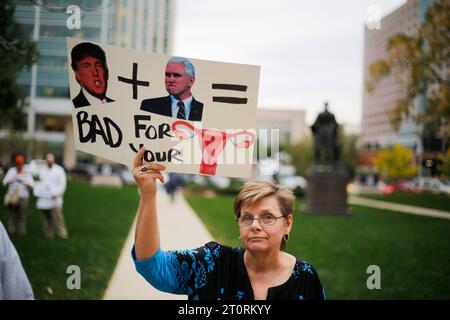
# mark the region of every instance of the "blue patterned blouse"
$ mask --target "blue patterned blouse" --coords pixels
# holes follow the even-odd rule
[[[132,257],[138,272],[153,286],[159,290],[170,293],[188,295],[190,300],[254,300],[252,287],[245,267],[243,257],[245,249],[239,247],[233,248],[213,242],[209,242],[204,246],[191,250],[180,250],[164,251],[159,249],[153,257],[143,260],[136,260],[134,246],[132,250]],[[283,284],[268,289],[267,300],[325,300],[325,294],[317,273],[313,267],[305,261],[297,260],[290,278]]]

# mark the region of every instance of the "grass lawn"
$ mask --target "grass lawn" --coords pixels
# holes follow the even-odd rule
[[[352,205],[353,215],[349,217],[341,217],[306,215],[297,211],[294,217],[294,225],[286,251],[311,263],[318,271],[328,299],[450,299],[450,221],[448,220],[416,216]],[[240,245],[238,229],[235,223],[232,209],[233,197],[220,197],[208,199],[191,195],[187,200],[218,242],[233,246]],[[367,290],[366,282],[369,276],[366,268],[371,265],[378,265],[381,269],[381,290]],[[297,202],[297,209],[301,203]]]
[[[396,192],[386,195],[376,195],[362,194],[357,196],[365,197],[376,200],[391,202],[402,204],[411,205],[434,209],[446,211],[450,211],[450,196],[445,195],[441,194],[434,194],[430,192],[417,193],[405,192]]]
[[[41,214],[35,207],[35,197],[31,198],[28,214],[28,234],[22,237],[12,236],[12,240],[20,256],[25,269],[32,285],[36,299],[101,299],[114,269],[122,247],[130,228],[136,212],[138,203],[138,194],[135,187],[126,187],[119,189],[104,187],[91,187],[88,182],[77,180],[69,180],[68,186],[64,199],[64,206],[63,210],[69,234],[69,239],[65,240],[55,237],[55,239],[45,239],[42,229]],[[81,270],[81,290],[69,290],[66,285],[67,279],[71,274],[66,273],[67,267],[71,265],[78,265]],[[0,206],[0,219],[6,227],[6,219],[5,208]],[[6,189],[2,186],[0,190],[1,200]]]

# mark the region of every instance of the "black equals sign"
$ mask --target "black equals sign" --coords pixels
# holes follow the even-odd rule
[[[212,100],[215,102],[234,104],[247,104],[248,98],[233,97],[217,96],[213,96]],[[225,90],[237,91],[242,92],[246,92],[247,90],[247,86],[243,85],[229,84],[213,83],[212,85],[212,89]]]

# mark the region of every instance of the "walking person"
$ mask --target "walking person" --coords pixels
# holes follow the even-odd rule
[[[185,184],[184,182],[184,178],[182,174],[172,172],[168,174],[169,179],[168,182],[164,184],[167,193],[168,193],[172,202],[175,202],[175,197],[177,190]]]
[[[46,155],[47,166],[40,171],[39,180],[35,188],[35,195],[38,199],[36,205],[38,209],[42,210],[42,218],[44,235],[48,238],[53,238],[55,232],[60,237],[64,239],[68,239],[68,232],[66,228],[62,210],[63,204],[63,196],[65,192],[67,183],[64,169],[55,163],[55,157],[51,152]]]
[[[23,155],[17,155],[14,160],[16,166],[9,169],[3,180],[3,184],[9,188],[5,196],[4,203],[9,212],[8,223],[8,231],[10,234],[25,235],[27,232],[27,226],[26,219],[29,196],[29,191],[28,189],[33,187],[33,179],[30,173],[26,171],[24,167],[25,159]]]

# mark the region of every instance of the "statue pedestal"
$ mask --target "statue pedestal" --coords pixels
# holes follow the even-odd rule
[[[302,212],[309,213],[329,215],[351,215],[350,209],[347,204],[347,191],[346,187],[348,182],[348,175],[342,167],[337,167],[329,165],[314,165],[309,171],[307,177],[308,185],[306,193],[306,199],[305,204],[301,209]]]

